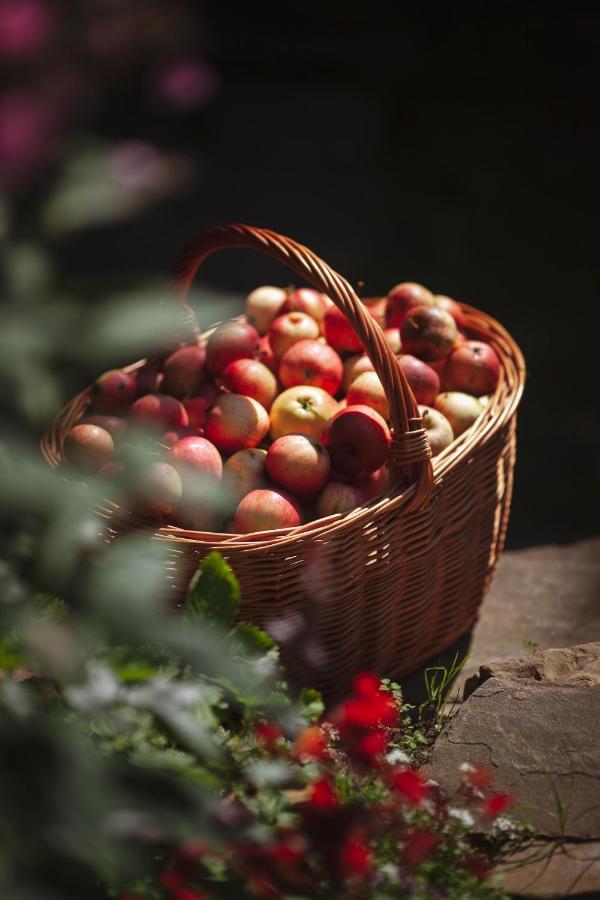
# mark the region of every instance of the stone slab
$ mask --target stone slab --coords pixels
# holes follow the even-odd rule
[[[499,866],[496,871],[497,880],[512,897],[558,898],[574,896],[589,897],[598,897],[600,893],[600,842],[579,843],[565,842],[537,842],[533,847],[510,856],[504,865]]]

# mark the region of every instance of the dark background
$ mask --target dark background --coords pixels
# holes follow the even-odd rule
[[[528,364],[528,380],[519,420],[519,456],[509,546],[572,540],[599,532],[600,408],[597,385],[599,334],[595,320],[599,285],[598,248],[600,101],[600,12],[591,7],[485,4],[475,12],[438,10],[423,4],[386,10],[385,5],[330,2],[319,4],[203,4],[201,13],[204,50],[221,75],[221,89],[210,106],[174,121],[155,113],[149,136],[147,112],[124,83],[105,107],[99,130],[108,136],[149,137],[168,147],[185,149],[199,162],[194,186],[122,226],[85,232],[57,247],[67,271],[80,278],[167,271],[191,234],[215,222],[242,221],[280,230],[308,245],[352,281],[364,280],[367,293],[383,293],[400,280],[415,280],[482,308],[503,322],[522,347]],[[242,252],[213,258],[203,272],[204,283],[243,293],[266,280],[287,284],[289,275],[262,258]]]

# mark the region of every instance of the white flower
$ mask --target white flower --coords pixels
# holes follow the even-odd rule
[[[409,756],[404,752],[397,748],[395,748],[386,754],[385,758],[387,762],[391,765],[402,764],[410,764],[411,761]]]
[[[469,828],[474,825],[474,818],[469,811],[464,809],[450,807],[448,810],[448,814],[452,817],[460,821],[464,826]]]
[[[514,822],[508,818],[504,817],[499,817],[493,822],[492,833],[495,834],[502,832],[507,833],[512,836],[516,834]]]
[[[463,762],[463,763],[459,765],[459,771],[466,773],[472,772],[475,771],[475,768],[471,763],[467,762]]]

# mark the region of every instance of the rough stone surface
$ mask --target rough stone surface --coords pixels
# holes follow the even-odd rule
[[[537,843],[535,847],[511,856],[506,865],[498,868],[496,873],[503,888],[513,896],[524,897],[553,898],[582,895],[586,897],[598,897],[600,888],[600,842],[580,843],[545,843]]]

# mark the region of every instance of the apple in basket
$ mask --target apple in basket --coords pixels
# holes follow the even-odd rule
[[[253,358],[256,345],[259,335],[256,329],[247,323],[240,321],[231,321],[218,326],[208,338],[206,346],[206,365],[214,375],[220,375],[228,365],[238,359],[247,358]]]
[[[129,493],[133,506],[134,511],[141,516],[157,520],[161,520],[174,512],[181,500],[182,494],[182,482],[179,474],[175,468],[166,462],[156,462],[130,476]]]
[[[254,350],[253,357],[265,365],[276,377],[278,373],[278,361],[276,358],[270,343],[268,334],[259,338]]]
[[[279,377],[282,384],[287,388],[299,385],[313,385],[321,388],[333,396],[337,393],[342,383],[343,371],[343,364],[337,352],[330,346],[317,340],[303,340],[296,343],[285,352],[281,359],[279,369]]]
[[[172,444],[168,452],[169,463],[181,473],[192,472],[199,473],[209,480],[220,481],[223,469],[222,459],[215,445],[204,437],[191,435],[183,437]]]
[[[386,315],[386,328],[399,328],[411,310],[418,306],[435,306],[434,294],[421,284],[410,282],[404,282],[397,285],[390,290],[387,296]]]
[[[344,361],[343,389],[346,393],[354,379],[364,372],[370,371],[374,371],[373,365],[369,357],[365,354],[356,354],[349,357]]]
[[[455,321],[458,329],[462,332],[466,326],[466,319],[461,307],[457,301],[445,295],[434,295],[435,303],[439,308],[443,309],[451,314]]]
[[[310,316],[304,313],[296,311],[279,315],[272,323],[269,330],[269,341],[276,358],[280,359],[287,350],[300,340],[315,339],[319,336],[320,331],[318,323]]]
[[[251,397],[261,404],[266,410],[270,408],[278,392],[277,381],[274,374],[262,363],[253,359],[241,359],[230,363],[221,375],[221,385],[231,392]]]
[[[245,302],[245,313],[248,323],[254,327],[261,336],[266,334],[274,318],[280,313],[287,296],[286,291],[279,287],[266,285],[257,288],[248,295]]]
[[[450,423],[455,438],[468,429],[478,419],[484,408],[477,398],[461,392],[445,392],[438,395],[434,404],[435,409],[442,413]]]
[[[440,308],[425,305],[412,308],[410,312],[400,326],[402,345],[405,352],[419,357],[427,362],[441,359],[447,356],[455,346],[458,336],[456,324],[451,314]]]
[[[65,460],[71,465],[92,472],[96,472],[110,460],[114,450],[114,444],[113,439],[109,431],[97,425],[80,423],[72,428],[67,435],[63,445],[63,452]]]
[[[91,391],[91,397],[95,411],[99,413],[114,414],[125,412],[131,405],[138,395],[138,383],[136,375],[122,370],[111,370],[106,372],[97,379]]]
[[[440,390],[440,378],[437,372],[429,365],[410,354],[405,354],[399,358],[399,364],[406,378],[418,404],[431,406]]]
[[[235,453],[227,460],[223,468],[223,475],[222,484],[227,497],[227,501],[233,503],[235,508],[244,497],[252,491],[259,489],[265,489],[269,487],[265,466],[267,451],[260,448],[246,448]]]
[[[161,386],[162,391],[179,399],[194,395],[204,378],[205,369],[206,351],[205,346],[192,345],[179,348],[167,358],[163,366],[163,380]]]
[[[452,443],[454,436],[451,425],[443,414],[437,410],[423,405],[419,405],[419,414],[422,416],[423,426],[427,432],[433,458],[441,453],[444,449]]]
[[[308,385],[300,385],[289,388],[281,393],[274,402],[270,412],[270,419],[271,427],[270,432],[272,441],[288,433],[304,433],[320,439],[326,423],[338,411],[338,403],[332,396],[321,388]]]
[[[489,344],[475,340],[467,340],[451,352],[448,359],[444,375],[444,388],[450,391],[461,391],[476,396],[492,394],[495,390],[498,384],[500,373],[500,361],[494,349]]]
[[[329,451],[334,469],[343,475],[358,478],[369,474],[377,470],[387,461],[391,438],[388,425],[379,413],[365,405],[354,405],[341,410],[328,422],[323,434],[323,442]]]
[[[337,306],[333,305],[328,307],[325,313],[323,321],[323,331],[326,341],[339,353],[357,353],[363,350],[362,344],[360,339],[352,327],[349,321],[340,309]]]
[[[367,371],[360,375],[353,381],[348,390],[346,399],[348,406],[359,405],[365,405],[373,409],[377,412],[385,419],[389,419],[389,407],[387,398],[384,389],[378,376],[375,372]]]
[[[207,416],[204,432],[206,437],[223,453],[233,453],[241,449],[258,446],[263,440],[269,431],[269,416],[264,407],[253,398],[238,394],[222,394],[217,400]]]
[[[314,495],[324,487],[328,480],[331,468],[330,456],[321,442],[310,435],[297,433],[284,435],[273,442],[267,451],[266,464],[266,471],[273,482],[287,491],[300,498]]]
[[[402,347],[401,334],[399,328],[384,328],[384,335],[394,354],[397,355],[402,352]]]
[[[385,329],[387,302],[387,297],[371,297],[367,298],[361,298],[361,301],[367,309],[375,321],[379,324],[382,329]]]
[[[282,307],[281,312],[284,313],[298,311],[307,314],[320,324],[322,321],[327,307],[325,295],[311,288],[300,288],[290,292]]]
[[[175,398],[165,394],[148,394],[135,401],[131,407],[128,419],[130,425],[141,428],[150,428],[161,433],[167,430],[175,430],[189,426],[188,416],[185,408],[181,402]]]
[[[117,438],[122,434],[128,424],[125,419],[121,417],[112,415],[104,415],[100,414],[87,416],[78,423],[81,425],[95,425],[109,432],[113,439]]]
[[[347,512],[356,508],[367,502],[367,494],[363,487],[341,481],[331,481],[325,487],[319,496],[316,507],[317,517],[322,518],[335,514]]]
[[[233,523],[233,531],[239,534],[244,534],[290,527],[295,527],[302,524],[302,516],[299,504],[292,496],[282,491],[274,489],[259,489],[247,494],[241,501],[236,510]]]

